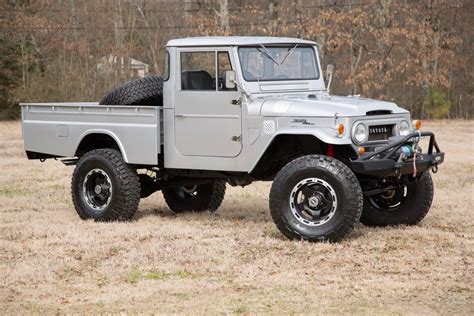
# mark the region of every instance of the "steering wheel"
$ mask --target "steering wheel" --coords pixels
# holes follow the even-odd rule
[[[277,79],[289,79],[288,76],[281,74],[279,75],[278,75],[274,78]]]

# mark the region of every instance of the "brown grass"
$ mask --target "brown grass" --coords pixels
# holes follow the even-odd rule
[[[72,168],[55,161],[28,161],[24,155],[19,122],[0,122],[0,314],[33,313],[140,312],[200,314],[233,313],[268,313],[447,314],[473,314],[473,267],[474,123],[470,121],[442,121],[427,123],[425,129],[436,131],[441,148],[447,153],[447,160],[435,176],[435,201],[429,214],[419,226],[378,229],[359,226],[345,241],[335,244],[286,241],[279,233],[270,219],[267,199],[270,183],[256,183],[244,189],[230,187],[222,207],[215,215],[200,214],[173,215],[166,207],[159,192],[143,200],[135,220],[129,223],[98,223],[80,220],[72,206],[69,190]]]

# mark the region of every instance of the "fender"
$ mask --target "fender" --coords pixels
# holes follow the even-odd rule
[[[287,135],[310,135],[315,137],[322,142],[327,144],[340,145],[351,145],[352,143],[351,139],[345,136],[343,137],[337,137],[335,129],[330,127],[322,127],[306,128],[291,127],[287,128],[280,129],[274,133],[274,137],[284,134]]]

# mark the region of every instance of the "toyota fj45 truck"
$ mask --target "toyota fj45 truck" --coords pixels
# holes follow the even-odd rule
[[[358,220],[367,225],[382,226],[404,224],[410,225],[419,223],[430,209],[433,197],[433,184],[429,171],[435,171],[444,159],[432,133],[419,131],[419,122],[411,123],[409,112],[392,103],[350,96],[346,97],[329,95],[333,67],[327,67],[328,86],[324,83],[315,42],[290,38],[252,37],[205,37],[170,40],[166,48],[167,70],[163,77],[153,76],[132,81],[106,94],[100,103],[74,103],[22,104],[23,135],[27,158],[43,160],[54,157],[67,165],[76,165],[72,180],[72,198],[79,218],[103,221],[129,220],[135,215],[140,199],[160,190],[172,212],[217,210],[223,200],[227,183],[233,186],[245,186],[254,181],[273,181],[269,197],[271,214],[278,229],[290,239],[338,241],[352,230]],[[430,142],[423,153],[419,144],[421,137]]]

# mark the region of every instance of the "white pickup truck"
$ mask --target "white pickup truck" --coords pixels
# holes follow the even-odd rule
[[[28,159],[58,159],[67,165],[76,165],[72,181],[72,196],[76,210],[81,218],[104,221],[127,220],[134,216],[140,199],[160,190],[173,212],[216,210],[224,198],[226,184],[244,186],[254,181],[273,181],[270,194],[271,215],[280,231],[289,238],[314,241],[325,240],[335,241],[345,237],[359,220],[368,225],[417,224],[428,213],[433,197],[433,185],[429,170],[435,171],[445,158],[431,132],[420,132],[419,121],[411,122],[409,113],[395,104],[352,96],[331,96],[322,75],[315,42],[291,38],[253,37],[206,37],[170,40],[166,48],[167,70],[163,77],[153,76],[132,81],[110,92],[98,103],[22,103],[23,136]],[[418,143],[423,136],[430,139],[428,147],[424,153]],[[326,76],[330,83],[333,67],[329,66]]]

